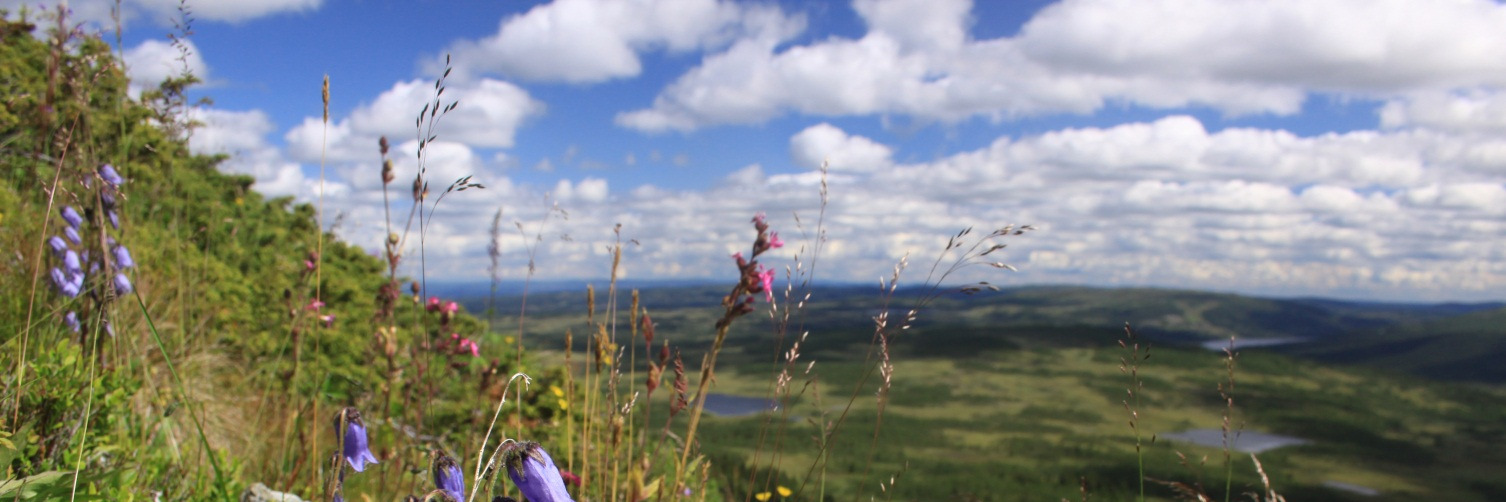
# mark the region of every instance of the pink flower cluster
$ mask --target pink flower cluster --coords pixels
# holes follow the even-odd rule
[[[460,308],[457,302],[453,301],[446,302],[437,297],[430,297],[427,302],[425,308],[427,312],[440,314],[440,332],[450,331],[452,321]],[[468,352],[475,357],[479,357],[479,346],[477,342],[467,337],[463,337],[455,332],[451,332],[451,337],[448,343],[440,343],[440,349],[449,350],[456,354],[463,354]]]
[[[740,252],[731,255],[739,268],[743,289],[751,295],[745,299],[742,308],[751,312],[752,295],[763,293],[767,302],[773,302],[773,294],[775,273],[774,269],[767,269],[757,262],[756,258],[765,252],[783,247],[784,243],[775,232],[770,231],[764,213],[760,212],[753,217],[752,221],[758,234],[753,245],[752,254],[752,259],[747,258]]]
[[[458,333],[452,333],[451,338],[452,342],[458,342],[456,346],[458,352],[462,353],[468,351],[475,357],[479,357],[479,347],[477,343],[470,339],[465,337],[460,337]]]

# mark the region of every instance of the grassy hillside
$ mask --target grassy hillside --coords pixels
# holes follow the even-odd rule
[[[1499,363],[1506,354],[1506,309],[1499,308],[1467,313],[1440,319],[1405,322],[1365,329],[1359,329],[1316,343],[1292,347],[1284,351],[1297,355],[1335,363],[1362,364],[1402,371],[1436,379],[1506,383],[1506,367]]]
[[[251,189],[252,178],[219,172],[221,158],[189,154],[183,134],[183,90],[197,80],[187,73],[136,99],[126,95],[126,80],[108,44],[73,30],[54,13],[33,14],[34,25],[7,15],[0,28],[0,220],[0,326],[0,465],[13,484],[0,484],[0,494],[51,498],[81,490],[112,500],[138,500],[160,491],[175,500],[231,497],[254,480],[297,487],[318,486],[317,467],[332,442],[326,421],[332,409],[349,404],[385,403],[393,411],[379,416],[423,416],[410,424],[422,432],[465,411],[428,405],[420,415],[391,394],[471,398],[467,390],[393,378],[371,361],[382,356],[382,345],[372,342],[381,291],[389,282],[383,262],[320,231],[314,207],[284,198],[269,199]],[[479,332],[479,323],[462,313],[448,324],[456,332]],[[392,333],[392,341],[407,346],[426,334],[418,329]],[[409,309],[394,318],[414,324],[424,319],[422,309]],[[396,367],[418,357],[402,351],[385,356]],[[60,286],[54,275],[80,278],[73,290]]]

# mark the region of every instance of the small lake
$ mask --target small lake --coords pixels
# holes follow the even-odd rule
[[[1244,431],[1233,435],[1231,449],[1246,453],[1261,453],[1273,449],[1311,443],[1307,440],[1289,436],[1250,431]],[[1205,446],[1222,448],[1224,441],[1223,431],[1219,429],[1194,429],[1188,431],[1160,434],[1158,438],[1189,442]]]
[[[1373,497],[1380,495],[1380,491],[1375,489],[1355,484],[1329,480],[1324,482],[1323,486],[1330,488],[1360,495]]]
[[[1234,343],[1234,349],[1267,347],[1303,343],[1308,340],[1302,338],[1288,337],[1280,338],[1235,338]],[[1205,341],[1199,344],[1203,348],[1211,351],[1220,352],[1229,347],[1229,339],[1221,339]]]
[[[733,417],[757,414],[767,410],[778,410],[778,402],[763,398],[738,396],[714,393],[706,394],[705,411],[722,417]]]

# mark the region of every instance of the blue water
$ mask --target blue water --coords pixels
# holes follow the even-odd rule
[[[1302,343],[1307,341],[1306,339],[1291,337],[1285,338],[1236,338],[1234,344],[1234,350],[1249,348],[1269,347]],[[1203,342],[1199,345],[1204,349],[1219,352],[1223,351],[1229,347],[1229,341],[1226,337],[1225,339],[1211,340]]]
[[[706,394],[705,411],[724,417],[733,417],[757,414],[767,410],[778,410],[777,402],[762,398],[737,396],[714,393]]]
[[[1260,453],[1272,449],[1309,443],[1309,441],[1294,437],[1250,431],[1244,431],[1230,434],[1236,434],[1231,445],[1234,450],[1247,453]],[[1224,437],[1222,429],[1195,429],[1186,431],[1158,435],[1162,439],[1185,441],[1200,445],[1214,447],[1223,447]]]

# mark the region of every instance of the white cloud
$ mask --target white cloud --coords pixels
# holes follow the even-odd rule
[[[1044,230],[1014,243],[1003,258],[1025,270],[1015,280],[1227,289],[1274,294],[1330,294],[1376,298],[1494,298],[1506,293],[1506,269],[1492,243],[1506,236],[1506,189],[1498,173],[1484,172],[1455,161],[1457,145],[1467,139],[1422,131],[1359,132],[1299,137],[1278,130],[1232,129],[1211,133],[1190,116],[1104,128],[1065,129],[1017,139],[1002,138],[981,149],[871,173],[849,173],[832,179],[832,240],[841,260],[872,275],[884,272],[882,257],[936,251],[935,237],[968,225],[986,228],[1009,222],[1038,224]],[[889,235],[887,242],[861,242],[875,235]]]
[[[266,138],[275,128],[266,113],[259,110],[233,111],[199,108],[191,108],[188,117],[200,124],[189,138],[190,151],[197,154],[224,154],[229,157],[219,166],[222,171],[251,176],[254,181],[253,188],[267,196],[311,196],[317,194],[317,184],[311,186],[299,163],[287,159],[280,150],[267,142]]]
[[[198,154],[235,154],[268,146],[264,138],[274,130],[274,126],[266,113],[260,110],[240,111],[231,111],[208,108],[192,108],[190,119],[202,123],[202,126],[195,129],[190,139],[190,150]]]
[[[524,90],[510,83],[492,79],[480,79],[479,81],[449,85],[440,105],[441,109],[454,101],[462,104],[444,116],[442,131],[443,138],[479,147],[511,147],[518,128],[526,119],[543,113],[545,108],[543,103],[534,99]],[[388,135],[390,139],[416,136],[414,124],[420,110],[433,101],[434,91],[433,82],[416,79],[397,83],[377,97],[372,103],[366,104],[351,113],[350,121],[354,131],[374,136]]]
[[[737,38],[753,37],[784,40],[804,29],[803,19],[785,17],[777,8],[722,0],[557,0],[503,20],[496,34],[480,40],[459,42],[450,48],[460,79],[474,73],[496,73],[520,79],[585,83],[635,76],[643,71],[639,53],[656,50],[679,52],[720,47]]]
[[[807,128],[791,138],[790,143],[791,154],[797,165],[809,168],[819,168],[824,162],[828,163],[828,168],[834,171],[874,171],[884,169],[891,165],[892,149],[865,137],[849,135],[840,129],[827,123],[821,123]]]
[[[1042,9],[1015,37],[980,40],[969,37],[971,1],[857,0],[853,6],[868,25],[867,33],[856,39],[833,37],[793,46],[746,39],[711,55],[660,92],[650,107],[619,114],[617,124],[642,131],[689,130],[712,125],[760,123],[789,112],[826,116],[901,114],[927,120],[955,121],[978,116],[994,119],[1057,113],[1086,113],[1120,103],[1157,108],[1208,106],[1232,114],[1294,114],[1312,93],[1381,98],[1506,84],[1506,14],[1506,7],[1487,0],[1424,2],[1396,0],[1284,0],[1265,2],[1205,0],[1065,0]]]
[[[289,156],[304,163],[332,162],[375,162],[379,161],[378,140],[385,135],[393,145],[410,141],[417,147],[415,121],[420,110],[433,101],[433,85],[418,79],[396,83],[372,102],[357,107],[346,119],[334,119],[326,126],[319,117],[309,117],[285,134]],[[526,120],[543,113],[545,106],[516,85],[490,79],[449,87],[440,106],[445,108],[454,100],[460,104],[440,120],[436,145],[446,142],[471,148],[503,148],[512,146],[518,130]]]
[[[1456,133],[1474,132],[1498,135],[1506,132],[1506,94],[1495,90],[1476,89],[1462,92],[1435,92],[1417,93],[1387,102],[1379,111],[1382,127],[1391,128],[1419,127]]]
[[[898,257],[909,253],[911,263],[928,262],[952,234],[969,225],[983,231],[1009,223],[1037,223],[1043,230],[1015,240],[998,258],[1021,268],[1019,274],[956,277],[975,280],[1191,287],[1273,294],[1321,294],[1390,299],[1482,299],[1506,295],[1506,255],[1494,244],[1506,238],[1506,190],[1500,176],[1451,161],[1459,137],[1414,130],[1370,131],[1302,137],[1279,131],[1234,128],[1212,133],[1194,118],[1178,116],[1105,128],[1066,129],[1020,138],[1003,137],[984,147],[925,162],[893,165],[885,169],[834,169],[824,179],[832,197],[825,211],[827,245],[819,260],[843,265],[823,269],[824,280],[865,280],[888,275]],[[807,260],[823,179],[818,171],[772,174],[753,163],[703,190],[674,190],[645,184],[612,191],[606,178],[559,179],[535,186],[514,183],[463,143],[435,142],[430,160],[431,200],[452,178],[473,174],[487,189],[448,195],[426,234],[429,277],[472,277],[485,267],[486,230],[497,207],[504,208],[504,275],[509,281],[526,275],[529,246],[535,246],[536,275],[557,279],[606,277],[612,259],[604,250],[619,238],[611,229],[622,223],[622,242],[639,241],[625,250],[621,269],[633,279],[732,277],[730,253],[745,250],[753,234],[747,218],[762,210],[790,246],[764,258],[766,264],[780,269],[798,253]],[[385,233],[374,145],[363,145],[371,158],[332,164],[325,212],[345,215],[341,236],[373,249]],[[821,123],[791,136],[791,156],[808,165],[820,149],[892,162],[890,146]],[[393,189],[395,214],[405,214],[415,141],[394,145],[399,181]],[[314,185],[284,163],[262,162],[258,183]],[[225,113],[207,119],[223,128],[257,132],[270,129],[257,113]],[[205,131],[195,143],[249,151],[258,143]],[[904,279],[914,284],[922,273],[912,269]],[[305,188],[299,195],[309,201],[317,192]],[[569,213],[548,212],[554,203]]]
[[[1056,67],[1103,76],[1148,76],[1169,80],[1204,80],[1354,92],[1394,92],[1425,88],[1506,82],[1506,68],[1499,63],[1506,55],[1505,35],[1497,28],[1506,20],[1506,7],[1487,0],[1424,2],[1401,0],[1256,1],[1180,0],[1068,0],[1045,7],[1023,27],[1018,42],[1034,61],[1051,61]]]
[[[606,201],[608,196],[608,185],[606,180],[588,177],[577,183],[564,179],[559,180],[551,194],[557,199],[563,202],[601,203]]]
[[[147,40],[136,46],[125,51],[124,58],[130,80],[131,95],[139,95],[142,90],[155,88],[166,79],[180,76],[186,71],[204,81],[210,80],[209,69],[196,45],[190,39],[182,39],[182,50],[168,41],[160,40]]]

